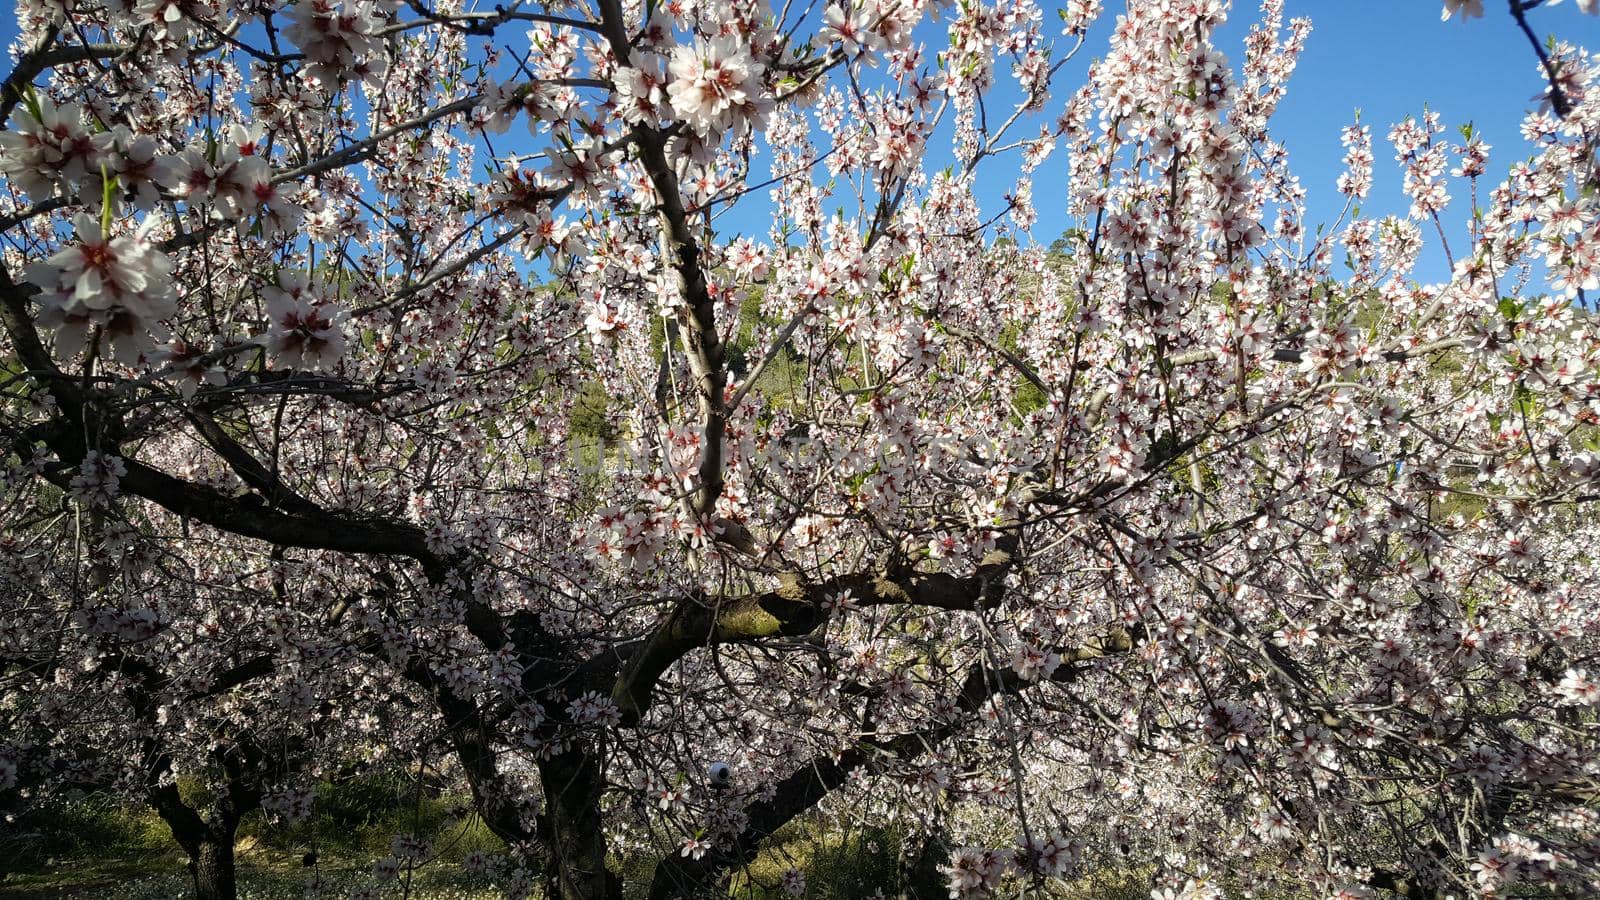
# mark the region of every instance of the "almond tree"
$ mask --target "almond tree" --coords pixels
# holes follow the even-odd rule
[[[1269,127],[1312,26],[1267,0],[1235,61],[1218,44],[1225,0],[1130,0],[1101,38],[1099,0],[968,2],[545,4],[68,2],[26,0],[15,67],[0,89],[4,438],[1,788],[17,791],[119,781],[151,801],[193,861],[198,896],[233,896],[232,833],[246,811],[304,814],[316,779],[356,758],[449,763],[508,852],[482,864],[514,895],[621,897],[620,860],[654,859],[636,893],[666,899],[720,890],[788,823],[896,826],[943,859],[950,896],[1024,890],[1113,868],[1154,867],[1156,897],[1220,897],[1225,875],[1327,896],[1499,894],[1521,884],[1598,891],[1596,566],[1600,334],[1588,304],[1600,284],[1600,72],[1581,47],[1533,42],[1547,106],[1525,119],[1526,160],[1495,164],[1486,137],[1425,112],[1386,133],[1404,175],[1406,215],[1364,217],[1375,162],[1370,125],[1345,130],[1348,170],[1336,185],[1302,185]],[[1036,201],[1064,208],[1073,225],[1048,253],[1029,239]],[[1336,223],[1307,222],[1306,192],[1336,189],[1349,201]],[[217,805],[197,810],[174,786],[180,774],[213,779]],[[764,204],[766,234],[737,234],[727,210]],[[1017,172],[1003,198],[981,196],[981,171]],[[1076,88],[1060,75],[1090,43],[1098,57]],[[380,878],[427,856],[404,838]],[[1512,0],[1512,22],[1530,35],[1541,4]],[[1464,231],[1446,226],[1453,192],[1472,208]],[[1449,271],[1420,284],[1425,241]],[[1446,0],[1445,16],[1483,13],[1481,3]],[[1035,198],[1035,172],[1065,182]]]

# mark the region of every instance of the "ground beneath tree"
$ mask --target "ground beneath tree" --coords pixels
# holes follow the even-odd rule
[[[0,900],[172,900],[193,894],[183,857],[175,853],[107,857],[96,860],[65,859],[41,872],[0,875]],[[372,860],[349,857],[323,858],[316,867],[304,867],[300,855],[241,844],[239,859],[239,900],[303,900],[306,896],[347,897],[354,888],[376,885],[370,873]],[[439,863],[414,873],[407,895],[402,879],[392,883],[385,895],[406,895],[415,900],[490,900],[504,895],[484,880],[473,878],[453,863]],[[320,890],[306,890],[320,879]]]

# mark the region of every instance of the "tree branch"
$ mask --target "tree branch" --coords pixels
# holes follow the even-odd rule
[[[808,761],[776,786],[770,799],[746,807],[747,827],[728,847],[716,847],[697,860],[674,855],[663,858],[655,868],[648,898],[656,900],[693,896],[727,870],[754,861],[761,842],[845,783],[852,772],[883,758],[909,759],[955,735],[960,717],[946,722],[887,738],[870,737],[841,752],[821,754]],[[1060,651],[1063,662],[1051,676],[1050,683],[1067,684],[1076,681],[1094,660],[1130,653],[1140,632],[1116,627],[1098,639]],[[960,712],[973,713],[995,692],[1014,695],[1045,682],[1026,681],[1011,670],[997,670],[976,663],[968,672],[956,702]]]
[[[674,663],[693,650],[716,643],[748,643],[776,637],[793,637],[810,633],[829,619],[827,601],[847,592],[858,606],[891,605],[916,605],[956,611],[991,608],[1003,598],[1005,576],[1012,565],[1018,539],[1013,532],[1002,537],[997,548],[986,555],[972,574],[963,576],[942,573],[870,571],[846,574],[810,584],[790,573],[776,589],[760,594],[714,601],[698,598],[684,599],[668,612],[620,671],[611,694],[626,724],[636,724],[650,708],[655,683]]]
[[[1508,0],[1511,14],[1519,27],[1531,44],[1546,75],[1549,86],[1551,102],[1557,116],[1564,119],[1571,113],[1571,104],[1559,84],[1559,75],[1554,63],[1529,24],[1526,13],[1527,8],[1521,0]]]

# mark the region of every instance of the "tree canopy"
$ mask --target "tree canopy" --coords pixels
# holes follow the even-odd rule
[[[1272,125],[1312,23],[1217,0],[998,0],[522,2],[476,8],[448,0],[18,0],[21,31],[0,100],[0,803],[17,809],[75,789],[117,790],[156,809],[192,862],[197,897],[234,897],[234,835],[247,814],[293,823],[315,809],[318,785],[349,768],[430,768],[458,781],[505,853],[473,860],[512,896],[672,898],[714,893],[797,818],[896,825],[936,859],[949,897],[1048,892],[1096,870],[1138,869],[1157,898],[1217,898],[1234,876],[1283,895],[1448,897],[1600,892],[1600,516],[1600,319],[1600,65],[1583,47],[1534,37],[1598,9],[1515,0],[1497,26],[1524,30],[1545,91],[1516,160],[1424,109],[1385,133],[1403,179],[1404,215],[1365,216],[1375,162],[1372,124],[1349,125],[1337,221],[1307,221],[1307,196]],[[367,894],[431,858],[416,836],[399,835]],[[1228,59],[1213,39],[1228,16],[1257,16],[1241,59]],[[1029,235],[1046,202],[1072,223],[1048,248]],[[739,234],[727,210],[765,199],[767,233]],[[1430,242],[1448,269],[1424,283],[1418,261]],[[1445,0],[1444,17],[1484,15],[1480,0]],[[1060,76],[1079,53],[1096,57],[1079,85]],[[984,196],[979,176],[1016,181],[1002,197]],[[1065,188],[1035,197],[1033,177],[1048,170]],[[1092,22],[1115,15],[1105,43],[1088,41]],[[1461,229],[1441,216],[1451,203],[1471,207]],[[796,871],[771,889],[807,892]]]

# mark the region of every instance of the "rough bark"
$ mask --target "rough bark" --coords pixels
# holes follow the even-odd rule
[[[238,825],[243,816],[259,806],[260,792],[237,781],[230,781],[226,792],[216,803],[209,816],[204,818],[180,796],[176,785],[170,782],[170,760],[163,755],[157,759],[149,776],[148,798],[186,854],[197,900],[236,900],[237,882],[234,849]]]
[[[604,782],[600,768],[598,747],[579,743],[572,749],[540,762],[539,771],[545,795],[546,810],[542,821],[543,835],[550,854],[550,863],[547,873],[547,896],[561,900],[621,900],[621,882],[606,866],[606,845],[600,803]]]
[[[828,618],[825,601],[830,597],[849,592],[857,606],[890,605],[916,605],[952,610],[974,610],[994,606],[1003,597],[1004,577],[1012,565],[1017,542],[1015,534],[1004,536],[971,575],[959,576],[943,573],[866,571],[838,576],[810,584],[792,575],[779,587],[767,593],[710,601],[700,598],[685,599],[670,610],[620,671],[611,695],[627,724],[637,723],[651,705],[655,683],[676,661],[695,649],[715,643],[737,643],[808,634]]]
[[[129,700],[135,717],[149,733],[141,742],[144,756],[144,785],[147,800],[163,820],[188,858],[197,900],[234,900],[237,894],[234,847],[238,826],[243,817],[260,807],[263,793],[261,781],[266,754],[250,739],[240,739],[231,746],[214,751],[214,758],[226,774],[225,786],[205,816],[181,796],[174,776],[171,753],[159,742],[156,694],[171,682],[170,677],[139,659],[117,656],[115,670],[130,678]],[[272,672],[272,660],[258,657],[223,672],[216,692]]]
[[[224,833],[208,834],[191,858],[191,865],[197,900],[234,900],[237,894],[237,884],[234,851],[236,824]]]
[[[916,855],[909,863],[904,871],[905,880],[898,895],[901,900],[947,900],[949,891],[947,878],[939,867],[948,861],[949,849],[941,829],[923,839],[917,849]]]

